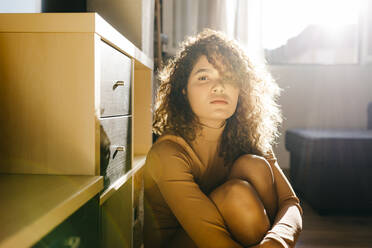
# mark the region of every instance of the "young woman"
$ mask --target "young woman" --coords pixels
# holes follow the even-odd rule
[[[282,121],[280,108],[275,102],[281,90],[268,73],[255,67],[235,42],[226,38],[222,33],[207,29],[194,37],[190,37],[183,43],[179,52],[159,74],[160,81],[154,113],[153,132],[160,136],[148,153],[145,168],[145,247],[294,247],[302,226],[302,211],[299,201],[279,166],[272,151],[272,145],[278,134],[278,126]]]

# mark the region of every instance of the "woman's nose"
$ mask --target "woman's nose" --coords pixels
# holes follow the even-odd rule
[[[222,81],[220,80],[213,86],[212,91],[214,93],[223,93],[225,89],[225,87]]]

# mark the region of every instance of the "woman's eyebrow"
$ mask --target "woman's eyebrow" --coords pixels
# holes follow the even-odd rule
[[[201,68],[199,69],[192,74],[195,75],[202,72],[212,72],[212,70],[207,68]]]

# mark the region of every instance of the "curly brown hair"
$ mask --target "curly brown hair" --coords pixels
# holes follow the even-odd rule
[[[188,79],[194,65],[201,56],[205,55],[210,63],[223,75],[224,80],[231,80],[239,85],[240,91],[236,111],[226,122],[219,147],[219,155],[223,157],[226,165],[231,165],[235,159],[244,154],[253,154],[264,156],[269,154],[275,140],[279,135],[278,128],[282,121],[281,111],[276,101],[280,94],[281,89],[263,66],[259,67],[253,64],[236,41],[228,39],[224,34],[210,29],[206,29],[195,36],[188,37],[181,45],[180,49],[174,58],[169,60],[158,74],[159,84],[154,108],[153,131],[156,135],[171,134],[180,136],[189,142],[195,139],[197,133],[201,128],[198,118],[193,112],[186,96],[181,93],[183,89],[187,90]]]

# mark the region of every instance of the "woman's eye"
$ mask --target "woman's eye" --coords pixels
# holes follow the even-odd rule
[[[200,76],[198,79],[198,80],[203,81],[209,80],[208,79],[208,77],[206,76]]]

